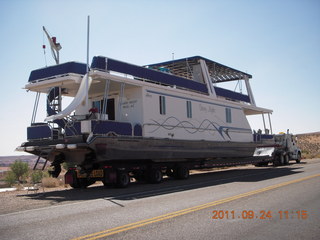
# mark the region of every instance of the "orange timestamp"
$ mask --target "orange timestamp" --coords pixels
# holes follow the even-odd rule
[[[240,211],[230,210],[215,210],[213,211],[212,212],[212,219],[216,220],[227,219],[262,219],[260,220],[277,219],[283,220],[288,219],[299,219],[304,220],[308,218],[308,214],[307,210],[281,210],[277,211],[265,210],[256,211],[258,210],[244,210]]]

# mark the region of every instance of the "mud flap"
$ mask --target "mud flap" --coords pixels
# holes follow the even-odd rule
[[[65,177],[65,184],[73,185],[74,183],[74,176],[75,172],[72,170],[68,170],[64,177]]]
[[[104,172],[103,180],[103,184],[106,185],[113,184],[117,182],[117,174],[115,170],[111,168],[105,168],[103,172]]]

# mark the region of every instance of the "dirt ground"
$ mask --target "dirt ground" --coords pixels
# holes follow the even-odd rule
[[[9,213],[38,208],[44,207],[56,204],[55,201],[48,201],[44,199],[46,193],[54,191],[64,191],[68,189],[68,188],[59,187],[57,188],[48,188],[44,189],[40,188],[37,192],[35,191],[20,190],[3,192],[0,193],[1,204],[0,205],[0,214],[4,214]],[[43,197],[38,198],[41,194]]]

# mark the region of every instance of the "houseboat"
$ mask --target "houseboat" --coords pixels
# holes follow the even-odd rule
[[[174,171],[182,178],[186,176],[188,169],[199,167],[245,164],[253,160],[252,156],[259,142],[253,132],[247,119],[248,115],[271,114],[272,110],[256,106],[255,100],[250,85],[251,75],[200,56],[196,56],[140,66],[102,56],[94,56],[91,65],[75,62],[68,62],[32,71],[25,89],[37,94],[31,124],[27,129],[27,141],[17,148],[50,161],[53,168],[51,172],[53,176],[58,176],[61,169],[60,164],[66,161],[71,168],[68,181],[75,187],[87,186],[91,183],[90,179],[104,178],[104,183],[115,182],[120,186],[125,186],[130,174],[138,179],[148,169],[155,169],[150,178],[156,183],[164,171],[169,175]],[[35,120],[41,93],[46,96],[46,107],[47,117],[41,123]],[[246,88],[241,92],[233,91],[222,87],[227,82],[242,83]],[[113,168],[115,175],[105,173],[107,168]],[[62,109],[63,100],[69,100],[68,106]],[[85,179],[81,183],[76,179]]]

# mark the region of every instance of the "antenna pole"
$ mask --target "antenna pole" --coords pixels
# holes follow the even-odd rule
[[[89,41],[90,25],[90,16],[88,16],[87,21],[87,73],[89,70]]]
[[[87,76],[85,80],[86,80],[86,107],[89,108],[89,96],[88,98],[89,93],[89,89],[88,85],[89,78],[88,74],[89,70],[89,41],[90,25],[90,16],[88,16],[87,21],[87,73],[86,77]]]

